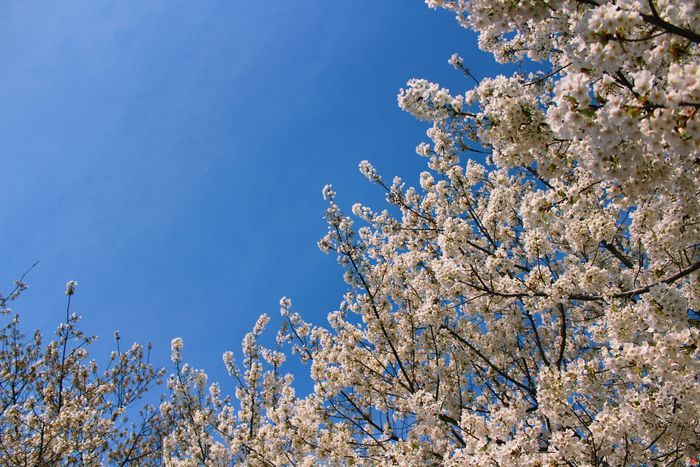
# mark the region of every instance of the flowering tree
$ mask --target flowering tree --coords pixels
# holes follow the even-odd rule
[[[477,85],[461,96],[424,80],[411,80],[398,97],[400,107],[431,124],[427,141],[416,150],[429,161],[416,189],[397,178],[388,183],[366,160],[360,164],[361,173],[385,190],[388,207],[379,211],[357,204],[349,217],[340,210],[331,187],[326,187],[328,234],[318,243],[322,250],[336,253],[349,287],[338,311],[329,314],[329,328],[306,323],[286,298],[280,302],[284,324],[277,335],[278,348],[268,349],[258,342],[268,319],[264,314],[243,342],[243,363],[236,365],[230,352],[223,359],[237,387],[233,400],[223,396],[217,383],[207,387],[206,373],[182,363],[183,341],[173,340],[172,357],[176,369],[158,414],[157,432],[145,449],[157,449],[166,463],[222,465],[233,462],[266,465],[331,463],[362,464],[590,465],[667,464],[681,463],[700,452],[700,339],[698,312],[700,305],[700,65],[698,57],[700,6],[692,0],[453,0],[427,0],[430,7],[453,11],[461,24],[479,32],[479,45],[501,61],[535,60],[551,67],[539,73],[476,80],[458,55],[449,62]],[[291,376],[281,372],[285,346],[309,365],[315,388],[307,397],[295,396]]]
[[[255,344],[266,319],[245,339],[243,374],[225,358],[239,382],[240,411],[223,410],[211,425],[228,437],[212,439],[216,452],[268,465],[325,461],[336,463],[428,463],[613,465],[651,463],[673,464],[700,451],[699,335],[698,330],[700,247],[699,209],[700,161],[699,129],[700,71],[697,55],[700,8],[692,1],[555,1],[430,0],[428,5],[453,10],[461,24],[479,31],[479,45],[503,62],[528,59],[550,63],[551,69],[540,73],[476,80],[457,55],[449,62],[478,84],[472,91],[456,96],[426,80],[411,80],[399,96],[399,106],[432,125],[417,152],[428,159],[429,170],[420,175],[420,188],[407,188],[402,180],[385,181],[366,160],[359,165],[363,175],[386,190],[389,208],[381,211],[355,204],[352,217],[343,214],[327,186],[329,232],[319,243],[322,250],[336,252],[350,287],[338,311],[329,315],[330,329],[310,326],[282,300],[285,325],[277,338],[311,365],[314,393],[296,400],[287,378],[277,373],[284,356]]]
[[[148,405],[129,416],[127,410],[149,390],[163,374],[148,363],[149,345],[147,354],[138,343],[123,352],[119,345],[119,333],[115,332],[117,350],[111,354],[107,368],[100,372],[96,362],[88,359],[87,347],[95,340],[78,329],[79,316],[70,312],[70,305],[77,283],[69,280],[66,288],[67,302],[65,321],[58,327],[55,339],[43,347],[41,334],[36,331],[31,339],[26,339],[19,327],[19,319],[16,314],[0,331],[0,457],[3,465],[28,466],[32,465],[79,464],[97,465],[102,461],[123,465],[160,459],[160,413]],[[8,305],[27,288],[21,279],[15,282],[16,288],[6,297],[0,297],[0,313],[10,315]]]

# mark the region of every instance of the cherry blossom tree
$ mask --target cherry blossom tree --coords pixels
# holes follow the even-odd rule
[[[329,232],[318,245],[337,254],[350,288],[338,311],[329,315],[330,329],[312,328],[282,303],[288,326],[283,335],[310,364],[316,391],[303,402],[305,443],[318,459],[398,463],[623,465],[628,464],[674,464],[700,451],[700,412],[698,308],[700,146],[699,142],[700,72],[697,54],[700,5],[689,1],[523,1],[466,0],[427,2],[454,12],[461,24],[479,32],[479,45],[501,61],[535,60],[551,66],[541,73],[476,80],[459,56],[449,62],[477,85],[460,96],[425,80],[411,80],[398,97],[400,107],[431,124],[426,142],[417,151],[429,161],[418,188],[407,187],[402,179],[384,180],[368,161],[360,164],[361,173],[386,191],[389,207],[379,211],[357,204],[349,217],[335,203],[333,189],[327,188]],[[284,461],[271,450],[272,463]]]
[[[21,278],[11,293],[0,298],[0,313],[11,318],[0,331],[0,459],[3,465],[25,466],[66,464],[75,465],[97,465],[104,461],[120,465],[147,463],[161,459],[161,416],[157,409],[147,405],[131,410],[147,391],[154,386],[163,375],[163,371],[155,369],[148,361],[149,349],[136,344],[125,350],[121,350],[119,333],[115,332],[116,350],[109,356],[107,368],[100,371],[95,360],[89,360],[88,346],[96,339],[85,334],[78,327],[79,317],[70,311],[71,301],[77,286],[76,281],[68,281],[66,288],[67,301],[65,320],[57,329],[55,339],[43,346],[42,336],[38,331],[29,339],[21,332],[17,315],[12,316],[9,306],[27,287]]]
[[[159,409],[147,412],[142,431],[119,432],[104,414],[126,405],[98,395],[101,381],[122,381],[116,376],[95,377],[90,365],[68,377],[76,407],[86,407],[79,425],[103,426],[109,443],[81,456],[109,454],[126,460],[133,445],[154,462],[189,465],[439,464],[456,465],[668,465],[685,463],[700,452],[700,121],[700,66],[698,55],[700,4],[690,0],[427,0],[428,6],[452,11],[461,25],[479,33],[479,46],[501,62],[535,61],[543,71],[477,80],[458,55],[449,63],[465,75],[465,93],[455,94],[427,80],[412,79],[398,95],[399,106],[429,124],[428,139],[416,149],[428,164],[415,188],[398,178],[388,181],[367,161],[360,162],[360,172],[386,193],[387,206],[378,210],[356,203],[348,215],[337,205],[332,187],[326,186],[328,233],[318,242],[322,251],[336,253],[348,286],[338,310],[328,315],[328,326],[314,326],[293,310],[289,298],[280,300],[283,323],[274,349],[260,344],[268,319],[264,314],[243,341],[243,359],[238,365],[229,351],[223,359],[237,390],[230,398],[201,371],[183,363],[183,341],[172,340],[173,371]],[[69,315],[47,357],[39,357],[39,342],[17,349],[52,371],[13,367],[10,353],[3,357],[4,380],[31,381],[33,398],[15,398],[8,382],[3,388],[3,439],[39,439],[43,413],[61,413],[62,383],[66,366],[81,361],[80,346],[65,358],[67,340],[80,338]],[[291,354],[307,363],[315,386],[310,395],[297,395],[282,365]],[[130,380],[150,382],[158,372],[141,366],[141,350],[117,360]],[[47,446],[68,459],[83,448],[84,435],[66,418],[67,441]],[[22,452],[9,454],[34,459],[31,447]],[[10,346],[14,323],[2,336]]]

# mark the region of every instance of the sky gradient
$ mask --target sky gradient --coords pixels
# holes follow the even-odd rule
[[[119,328],[124,343],[152,341],[156,364],[167,365],[170,339],[179,335],[185,340],[185,361],[207,369],[212,380],[224,380],[221,352],[231,349],[240,357],[240,341],[262,312],[277,318],[279,297],[287,294],[306,318],[322,325],[328,312],[335,310],[345,289],[339,265],[316,248],[316,242],[326,231],[321,187],[331,182],[347,212],[356,200],[382,207],[382,193],[358,173],[357,162],[368,158],[387,179],[398,174],[414,185],[426,162],[415,154],[415,146],[426,139],[427,126],[397,108],[395,95],[410,77],[426,78],[461,93],[472,85],[446,62],[457,51],[479,78],[500,72],[489,56],[478,51],[475,36],[461,28],[448,13],[429,10],[421,0],[271,1],[130,1],[98,2],[77,0],[69,2],[10,1],[0,6],[0,151],[3,179],[0,280],[4,291],[35,261],[41,262],[26,280],[31,288],[12,308],[21,313],[25,328],[51,332],[63,318],[66,280],[79,281],[73,309],[83,316],[83,329],[100,337],[95,357],[112,347],[112,332]]]

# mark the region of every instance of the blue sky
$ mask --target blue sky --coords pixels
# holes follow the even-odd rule
[[[459,52],[477,77],[492,75],[500,71],[490,57],[476,50],[476,37],[459,26],[448,12],[429,10],[421,0],[245,1],[123,1],[101,2],[75,0],[68,2],[9,1],[0,5],[0,155],[3,178],[0,279],[4,289],[36,260],[41,262],[27,279],[31,289],[13,308],[21,313],[25,328],[51,332],[63,317],[65,282],[71,278],[80,282],[73,309],[83,316],[83,329],[100,337],[96,355],[111,347],[112,330],[119,329],[125,343],[152,341],[156,363],[167,364],[170,339],[184,337],[186,361],[207,369],[213,380],[224,380],[221,352],[231,349],[239,355],[240,341],[262,312],[277,318],[279,297],[287,294],[306,318],[320,324],[337,306],[345,289],[336,259],[319,252],[315,243],[326,231],[321,188],[331,182],[347,211],[355,200],[381,207],[383,194],[358,174],[357,162],[368,158],[387,178],[398,174],[414,185],[426,162],[415,154],[415,145],[424,140],[427,126],[397,108],[395,95],[410,77],[428,78],[460,93],[472,85],[446,63],[452,52]]]

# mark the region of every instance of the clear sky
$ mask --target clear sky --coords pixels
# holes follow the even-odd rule
[[[185,339],[185,360],[208,371],[213,380],[224,380],[221,352],[231,349],[240,357],[240,341],[262,312],[277,318],[279,297],[287,294],[307,319],[324,324],[327,313],[336,309],[345,288],[340,267],[315,246],[326,229],[321,189],[327,183],[333,184],[346,210],[357,200],[381,207],[383,195],[357,172],[358,161],[369,159],[387,179],[399,174],[414,185],[425,163],[414,151],[428,127],[396,107],[396,94],[410,77],[428,78],[461,93],[472,85],[446,63],[453,51],[461,54],[476,76],[491,76],[500,70],[489,57],[477,50],[475,36],[461,28],[448,12],[429,10],[421,0],[140,1],[74,1],[66,2],[7,1],[0,8],[0,153],[2,176],[0,281],[4,290],[37,259],[40,263],[27,279],[30,289],[13,308],[21,313],[25,328],[51,332],[63,318],[66,280],[79,281],[73,309],[83,316],[83,329],[100,337],[97,355],[112,347],[112,332],[119,328],[124,343],[153,341],[156,363],[167,364],[170,340],[177,335]]]

